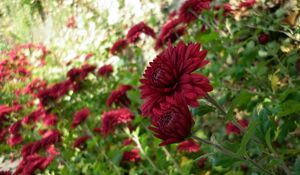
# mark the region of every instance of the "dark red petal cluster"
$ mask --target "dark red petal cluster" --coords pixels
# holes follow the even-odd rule
[[[22,124],[21,120],[18,120],[18,121],[14,123],[9,127],[8,131],[10,135],[8,139],[7,140],[7,144],[11,146],[13,146],[19,144],[23,141],[23,139],[20,133],[20,129]]]
[[[186,26],[182,24],[181,20],[176,18],[177,19],[173,19],[167,22],[163,25],[159,35],[156,41],[155,48],[156,49],[157,49],[161,47],[166,43],[169,42],[174,43],[178,38],[184,34],[186,30]]]
[[[75,128],[87,119],[90,114],[90,110],[88,108],[84,108],[80,110],[75,113],[74,116],[71,126],[71,128],[75,129],[73,128]]]
[[[198,15],[205,9],[209,9],[210,7],[211,0],[186,0],[182,5],[179,10],[179,16],[180,20],[186,23],[192,22],[193,21],[198,18]]]
[[[109,64],[108,65],[104,65],[98,69],[98,75],[104,77],[108,77],[112,74],[113,70],[113,66]]]
[[[86,136],[82,136],[76,139],[73,144],[73,148],[82,148],[82,147],[86,142],[88,140],[92,137],[88,135],[84,135]]]
[[[150,115],[154,107],[157,107],[160,103],[168,101],[173,101],[174,94],[177,93],[184,98],[188,105],[190,105],[194,107],[198,106],[198,99],[205,96],[207,92],[211,91],[212,87],[209,82],[208,78],[198,73],[193,72],[202,67],[208,63],[208,61],[204,59],[208,51],[204,50],[200,51],[200,44],[190,44],[186,45],[181,42],[175,47],[171,46],[171,45],[154,59],[146,69],[142,79],[140,80],[142,84],[140,88],[141,90],[141,97],[144,101],[141,108],[143,115]]]
[[[106,112],[103,113],[101,120],[101,128],[100,130],[102,135],[105,136],[106,136],[114,131],[116,127],[122,124],[126,124],[133,120],[134,116],[132,112],[127,108],[122,108],[114,110],[113,110]]]
[[[97,67],[92,65],[86,64],[84,65],[80,68],[74,68],[70,70],[67,74],[67,75],[72,82],[77,81],[81,81],[85,79],[89,73],[93,72],[96,68]]]
[[[247,8],[254,6],[256,2],[256,0],[247,0],[243,2],[242,1],[239,5],[239,8],[244,8],[242,7]]]
[[[208,159],[209,158],[204,157],[206,158],[201,158],[201,159],[197,161],[197,166],[200,168],[204,168],[205,164]]]
[[[23,146],[21,152],[23,157],[27,157],[28,156],[36,153],[40,150],[42,149],[46,149],[53,144],[54,144],[60,141],[61,140],[61,136],[59,132],[55,130],[51,130],[51,131],[45,133],[43,138],[41,140],[30,143]]]
[[[111,54],[115,55],[119,52],[124,49],[128,46],[128,43],[126,39],[120,39],[114,43],[110,50]]]
[[[10,175],[13,174],[9,171],[0,171],[0,175]]]
[[[152,37],[155,38],[155,33],[153,29],[148,26],[143,22],[141,22],[137,24],[132,27],[128,32],[126,36],[126,38],[129,43],[133,43],[137,41],[138,39],[139,41],[140,34],[143,33]]]
[[[184,141],[178,144],[180,145],[177,146],[177,150],[181,152],[186,152],[191,153],[200,151],[200,145],[192,139],[191,139]]]
[[[26,94],[30,94],[35,95],[38,91],[42,91],[41,90],[46,88],[47,84],[47,82],[38,78],[35,79],[24,88],[23,91]]]
[[[240,134],[240,129],[231,122],[228,122],[226,125],[226,133],[229,134]],[[238,122],[243,128],[247,128],[248,126],[248,121],[244,119],[240,119],[242,120],[238,120]]]
[[[151,123],[152,125],[148,128],[153,131],[155,136],[158,138],[162,139],[164,141],[159,145],[162,146],[167,145],[169,144],[181,142],[191,134],[191,129],[194,124],[194,121],[190,112],[187,105],[180,95],[176,95],[175,98],[167,103],[164,103],[160,105],[160,109],[155,109],[153,110],[153,114],[151,119]]]
[[[57,116],[53,114],[45,114],[45,117],[43,119],[43,124],[46,126],[55,126],[57,124],[58,120]]]
[[[140,158],[139,150],[136,148],[134,148],[130,151],[125,151],[123,154],[122,158],[122,162],[127,162],[136,163],[140,161],[141,161],[141,156]]]
[[[260,36],[258,38],[259,43],[265,45],[263,44],[267,44],[269,41],[269,35],[264,33],[260,34]]]
[[[127,91],[133,88],[132,86],[128,85],[120,85],[117,89],[112,91],[110,95],[106,101],[106,105],[108,106],[112,106],[112,104],[115,104],[121,106],[127,107],[129,106],[131,102],[129,98],[127,96]]]

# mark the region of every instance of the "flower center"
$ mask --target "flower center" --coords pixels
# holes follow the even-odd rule
[[[176,116],[176,113],[174,111],[170,110],[168,111],[162,114],[164,115],[160,116],[159,121],[159,128],[163,129],[169,127],[169,126],[173,121]]]

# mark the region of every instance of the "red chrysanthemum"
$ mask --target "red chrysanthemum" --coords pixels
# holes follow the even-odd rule
[[[244,8],[242,7],[247,8],[254,6],[256,2],[256,0],[247,0],[243,2],[242,1],[239,5],[239,8]]]
[[[44,118],[43,119],[43,124],[46,126],[53,126],[57,124],[58,120],[57,116],[53,114],[46,114]]]
[[[126,39],[120,39],[114,43],[110,50],[111,54],[115,55],[119,52],[124,49],[128,46],[128,43]]]
[[[121,108],[119,109],[113,110],[106,112],[103,113],[101,121],[101,132],[103,136],[107,136],[108,134],[113,132],[117,126],[122,124],[126,124],[133,120],[134,116],[132,112],[127,108]]]
[[[205,166],[205,164],[208,159],[209,158],[204,157],[206,158],[201,158],[201,159],[197,161],[197,166],[200,168],[204,168]]]
[[[113,71],[113,66],[109,64],[108,65],[104,65],[98,69],[98,75],[103,77],[107,77],[111,75]]]
[[[259,43],[263,45],[268,43],[269,41],[269,35],[264,33],[260,34],[260,36],[258,38]]]
[[[172,19],[163,25],[159,35],[156,41],[155,45],[155,49],[157,49],[161,47],[166,43],[169,42],[173,43],[181,36],[185,33],[186,27],[186,26],[182,24],[180,19]]]
[[[83,136],[82,136],[76,139],[73,144],[73,148],[80,148],[84,145],[82,144],[85,144],[87,140],[91,138],[91,136],[87,135]]]
[[[186,0],[182,5],[179,10],[179,17],[181,20],[182,21],[188,23],[194,21],[198,16],[204,9],[209,9],[210,7],[211,0]]]
[[[84,65],[80,68],[74,68],[69,71],[68,71],[67,75],[72,82],[77,81],[81,81],[85,79],[89,73],[93,72],[96,68],[96,66],[87,64]]]
[[[87,119],[90,114],[90,110],[88,108],[85,108],[81,109],[82,110],[76,112],[74,115],[74,116],[71,126],[71,128],[75,129],[73,128],[75,128]]]
[[[127,93],[128,90],[132,89],[132,86],[128,85],[120,85],[118,89],[112,91],[110,95],[106,101],[106,105],[108,106],[112,106],[110,105],[114,104],[122,106],[127,107],[129,106],[131,102],[129,98],[128,98],[126,93]]]
[[[160,146],[168,145],[169,144],[181,142],[191,134],[191,129],[194,124],[194,121],[190,112],[184,100],[181,96],[177,95],[176,95],[175,99],[170,102],[161,104],[159,109],[155,109],[153,110],[153,114],[151,119],[151,123],[152,125],[148,128],[153,131],[155,136],[163,140],[163,141],[164,142],[160,143]]]
[[[177,93],[181,96],[185,98],[188,105],[195,107],[199,105],[197,101],[200,97],[204,97],[206,93],[212,90],[212,87],[209,82],[208,78],[198,73],[193,73],[193,72],[207,64],[209,62],[205,58],[207,51],[205,50],[200,51],[200,44],[190,44],[186,45],[181,42],[175,47],[170,46],[164,51],[155,58],[145,70],[144,77],[140,80],[142,84],[140,88],[141,90],[141,98],[145,100],[141,108],[143,115],[151,115],[153,108],[163,102],[173,100],[174,93]]]
[[[177,149],[178,151],[191,153],[200,151],[200,145],[192,139],[190,139],[185,141],[184,141],[180,143],[179,144],[177,147]]]
[[[11,146],[14,146],[21,143],[23,140],[22,136],[19,134],[11,134],[9,138],[7,140],[7,144]]]
[[[228,122],[226,125],[226,133],[229,134],[240,134],[240,129],[231,122]],[[240,119],[242,120],[238,120],[238,122],[243,128],[247,128],[248,124],[248,121],[244,119]]]
[[[138,41],[140,34],[143,33],[152,37],[155,38],[155,33],[153,29],[148,26],[143,22],[141,22],[137,24],[132,27],[128,32],[126,36],[126,38],[129,43],[133,43],[137,41]]]
[[[140,161],[141,159],[139,152],[140,151],[136,148],[134,148],[130,151],[126,151],[123,153],[122,162],[129,162],[136,163]]]

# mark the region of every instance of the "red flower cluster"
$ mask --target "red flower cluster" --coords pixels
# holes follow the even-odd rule
[[[128,85],[120,85],[118,88],[118,89],[112,91],[110,95],[106,101],[106,105],[108,106],[112,106],[112,104],[114,104],[122,106],[127,107],[129,106],[131,102],[129,98],[128,98],[126,93],[127,93],[128,90],[132,89],[132,86]]]
[[[177,93],[182,97],[183,97],[188,104],[194,107],[198,106],[198,99],[205,96],[207,92],[211,91],[212,87],[209,82],[208,78],[198,73],[193,73],[193,72],[207,64],[209,62],[205,58],[207,52],[206,50],[200,51],[200,44],[190,44],[186,45],[181,42],[175,47],[170,46],[155,58],[146,69],[144,74],[144,78],[140,80],[142,84],[140,88],[141,90],[141,96],[144,101],[141,109],[144,115],[150,115],[154,107],[158,107],[160,103],[167,101],[174,101],[174,94]]]
[[[80,110],[75,113],[74,116],[71,126],[72,129],[76,128],[79,125],[87,119],[90,114],[90,110],[88,108],[84,108]]]
[[[86,64],[84,65],[80,68],[74,68],[70,70],[67,74],[67,75],[72,82],[77,82],[81,81],[85,79],[89,73],[93,72],[96,68],[96,66]]]
[[[155,38],[155,33],[152,28],[151,28],[144,23],[145,22],[141,22],[137,24],[132,27],[127,33],[126,38],[129,43],[133,43],[139,40],[140,34],[143,33],[152,37]]]
[[[126,39],[120,39],[114,43],[110,50],[111,54],[116,55],[117,53],[118,52],[119,52],[124,49],[128,46],[128,43]]]
[[[73,144],[73,148],[82,148],[83,146],[86,142],[88,140],[92,137],[88,135],[84,135],[86,136],[82,136],[76,139]]]
[[[239,8],[244,8],[242,7],[247,8],[254,6],[256,2],[256,0],[247,0],[243,2],[242,1],[239,5]]]
[[[19,120],[17,121],[10,126],[8,130],[10,135],[7,141],[7,144],[11,146],[13,146],[19,144],[23,141],[23,137],[22,139],[20,132],[21,124],[22,126],[21,120]]]
[[[269,41],[269,35],[264,33],[260,34],[260,36],[258,38],[259,43],[263,45],[268,43]]]
[[[126,151],[123,153],[122,160],[120,161],[125,162],[127,162],[136,163],[140,161],[141,161],[141,156],[140,158],[139,150],[136,148],[134,148],[130,151]]]
[[[140,35],[143,33],[150,36],[154,38],[156,37],[156,35],[153,29],[151,28],[143,22],[141,22],[137,24],[130,28],[128,32],[127,31],[126,39],[120,39],[114,43],[110,50],[111,54],[115,55],[116,54],[128,46],[129,43],[133,43],[137,42],[140,38]]]
[[[211,0],[186,0],[182,5],[179,10],[179,17],[181,20],[182,21],[188,23],[193,21],[198,18],[198,15],[205,9],[209,9],[210,7]]]
[[[169,42],[173,43],[181,36],[185,33],[186,27],[181,21],[180,19],[176,18],[177,19],[172,19],[163,25],[159,35],[156,41],[155,48],[155,49],[159,49],[161,47],[166,43]]]
[[[113,69],[112,65],[108,64],[109,65],[104,65],[98,69],[98,75],[104,77],[108,77],[112,74],[113,70]]]
[[[103,136],[106,136],[114,131],[117,126],[124,124],[126,124],[133,120],[134,116],[132,112],[127,108],[122,108],[114,110],[113,110],[106,112],[103,113],[101,121],[101,127],[100,129],[96,128],[96,130],[100,131]]]
[[[226,133],[229,134],[240,134],[240,129],[231,122],[228,122],[226,125]],[[240,119],[242,120],[238,120],[238,122],[243,128],[247,128],[248,126],[248,121],[244,119]]]
[[[177,147],[177,149],[178,151],[191,153],[200,151],[200,145],[192,139],[190,139],[185,141],[184,141],[180,143],[179,144]]]

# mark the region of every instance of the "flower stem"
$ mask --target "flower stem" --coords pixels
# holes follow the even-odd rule
[[[168,158],[170,158],[171,162],[172,161],[176,168],[178,173],[182,175],[183,175],[183,173],[180,168],[177,162],[176,161],[171,155],[168,150],[164,147],[162,147],[163,150]]]
[[[232,157],[241,160],[249,162],[257,168],[261,170],[262,171],[267,174],[272,175],[272,173],[266,170],[258,164],[253,160],[247,156],[241,156],[233,152],[232,151],[225,148],[221,145],[216,143],[211,142],[211,141],[200,138],[196,136],[193,136],[191,137],[199,142],[204,143],[213,147],[220,151],[220,152],[224,154]]]

